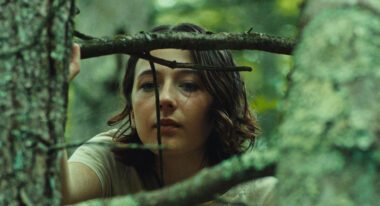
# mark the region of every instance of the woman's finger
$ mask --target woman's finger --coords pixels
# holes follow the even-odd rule
[[[78,44],[74,43],[72,47],[71,57],[70,64],[69,72],[69,76],[68,78],[70,82],[80,71],[80,46]]]

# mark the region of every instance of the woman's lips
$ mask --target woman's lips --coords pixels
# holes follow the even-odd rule
[[[175,134],[177,129],[178,129],[178,127],[172,126],[161,126],[160,129],[161,135],[171,135]]]
[[[171,119],[161,119],[160,122],[160,131],[161,135],[171,135],[175,134],[179,127],[180,129],[181,125],[177,122]],[[157,128],[157,125],[153,126],[156,128]]]

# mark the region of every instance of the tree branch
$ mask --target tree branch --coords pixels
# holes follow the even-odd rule
[[[157,57],[151,55],[143,52],[142,54],[134,54],[132,55],[158,64],[166,66],[173,69],[178,68],[187,68],[201,70],[206,70],[213,71],[211,70],[224,71],[252,71],[252,68],[247,66],[226,66],[222,67],[218,66],[213,66],[203,65],[188,63],[183,63],[175,61],[170,61]]]
[[[149,51],[156,49],[169,48],[183,49],[200,50],[219,50],[223,49],[238,50],[242,50],[246,49],[251,50],[258,50],[281,54],[291,54],[295,45],[295,41],[290,39],[272,36],[265,34],[252,32],[238,33],[226,33],[226,32],[211,34],[201,34],[186,32],[168,32],[164,33],[140,33],[132,36],[130,35],[118,35],[112,38],[101,38],[77,42],[81,44],[82,59],[118,53],[130,54],[134,54]]]
[[[149,206],[158,205],[164,205],[168,206],[175,205],[193,205],[210,200],[215,195],[224,193],[230,188],[246,181],[266,176],[270,176],[274,174],[275,167],[274,163],[277,158],[277,153],[265,151],[254,151],[256,152],[246,153],[239,157],[235,156],[211,168],[204,169],[194,177],[190,179],[162,189],[149,192],[141,192],[134,195],[130,195],[122,197],[118,197],[104,200],[102,204],[111,206],[122,205],[145,205]],[[99,205],[99,200],[92,200],[77,205],[79,206]]]
[[[89,40],[98,39],[94,37],[80,32],[76,30],[74,32],[74,37],[76,37],[82,40]]]
[[[50,151],[55,151],[70,148],[74,148],[78,147],[82,145],[96,145],[108,147],[118,149],[125,149],[144,150],[160,150],[171,149],[164,145],[150,144],[139,144],[127,143],[129,144],[121,143],[115,143],[95,142],[88,142],[88,140],[85,140],[85,141],[73,143],[65,144],[59,144],[48,147],[49,152]]]

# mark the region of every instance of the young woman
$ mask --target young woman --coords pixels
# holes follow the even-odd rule
[[[162,144],[166,145],[169,149],[163,151],[163,157],[161,162],[157,151],[143,150],[111,150],[107,147],[88,144],[79,147],[68,161],[64,160],[63,165],[66,169],[63,176],[64,186],[63,194],[65,203],[72,203],[94,198],[129,194],[144,190],[150,190],[159,188],[160,184],[167,186],[191,177],[203,168],[214,165],[234,155],[240,154],[252,146],[257,134],[258,127],[255,119],[249,111],[244,84],[238,72],[224,71],[204,71],[189,69],[172,69],[155,63],[159,93],[160,125]],[[120,113],[109,120],[109,125],[121,124],[117,130],[112,130],[95,136],[89,142],[113,142],[147,144],[157,144],[157,129],[155,95],[155,88],[150,62],[132,56],[128,62],[122,86],[125,103],[124,107]],[[154,56],[171,61],[223,67],[235,65],[230,52],[225,50],[195,51],[172,49],[160,49],[149,52]],[[206,33],[201,27],[191,24],[181,24],[173,27],[165,26],[156,27],[153,31],[158,32],[178,31],[185,32]],[[79,71],[79,47],[74,47],[71,76]],[[163,169],[162,177],[158,174],[162,163]]]

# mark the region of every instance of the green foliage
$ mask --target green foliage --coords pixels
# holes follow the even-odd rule
[[[303,0],[276,0],[276,2],[277,8],[276,8],[278,12],[285,16],[294,16],[299,15],[300,11],[300,5],[305,1]]]

